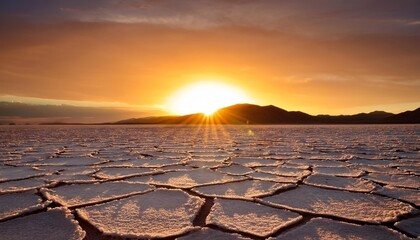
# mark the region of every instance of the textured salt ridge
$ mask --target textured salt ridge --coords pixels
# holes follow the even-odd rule
[[[262,199],[262,201],[275,206],[283,207],[288,209],[322,215],[334,216],[346,219],[372,223],[380,223],[393,221],[397,220],[399,216],[406,214],[419,212],[414,208],[407,204],[394,199],[369,194],[325,189],[302,185],[295,189]]]
[[[6,240],[32,240],[36,239],[51,240],[80,240],[84,239],[86,233],[73,218],[73,216],[70,211],[64,208],[54,208],[47,211],[18,218],[3,222],[0,223],[0,231],[1,239]]]
[[[206,224],[212,224],[221,227],[262,237],[266,237],[274,233],[280,229],[300,221],[303,217],[298,214],[285,210],[273,208],[256,203],[238,200],[216,199],[209,215],[206,220]]]
[[[339,240],[344,239],[361,240],[408,240],[409,238],[396,231],[383,226],[369,225],[359,225],[331,220],[322,218],[314,218],[302,226],[293,229],[274,238],[268,238],[272,240]]]
[[[375,189],[376,185],[367,180],[362,179],[358,178],[349,178],[332,176],[328,175],[314,174],[304,180],[304,184],[320,187],[330,188],[334,189],[361,192],[369,192]]]
[[[418,238],[420,238],[420,216],[417,217],[408,219],[400,221],[394,224],[396,228],[397,228],[414,236]]]
[[[178,240],[244,240],[249,239],[251,238],[246,238],[238,234],[232,233],[227,233],[209,228],[202,228],[202,229],[189,233],[188,235],[177,238],[175,239]]]
[[[21,215],[22,214],[31,212],[42,209],[47,206],[51,202],[42,202],[39,196],[36,195],[36,191],[29,191],[25,192],[17,193],[12,193],[4,194],[0,195],[0,220],[4,220],[10,218]]]
[[[279,190],[282,190],[292,188],[296,186],[295,184],[278,183],[274,182],[255,180],[245,180],[245,181],[226,183],[222,184],[199,187],[193,188],[192,191],[205,196],[212,197],[218,197],[240,199],[250,199],[263,196],[270,195],[274,193]]]
[[[48,199],[59,203],[64,206],[71,207],[75,207],[83,205],[87,205],[97,203],[114,199],[147,192],[153,189],[150,185],[140,183],[118,182],[104,182],[106,183],[88,184],[83,184],[65,185],[61,186],[51,189],[41,189],[41,193]]]
[[[152,176],[152,179],[150,183],[155,184],[168,186],[178,188],[190,188],[202,185],[206,185],[217,184],[228,182],[237,181],[246,179],[245,177],[237,176],[232,176],[216,172],[208,169],[200,168],[201,169],[196,169],[186,172],[171,172],[160,175]]]
[[[76,210],[79,216],[87,221],[108,236],[112,236],[132,238],[159,238],[179,235],[195,229],[192,222],[201,207],[205,202],[201,199],[187,194],[180,190],[156,190],[156,191],[140,195],[133,196],[122,200],[117,200],[106,203],[79,209]]]

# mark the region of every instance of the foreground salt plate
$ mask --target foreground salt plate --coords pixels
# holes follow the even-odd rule
[[[417,217],[413,218],[400,221],[396,223],[395,222],[395,227],[408,233],[418,238],[420,237],[420,217]]]
[[[404,240],[409,238],[393,230],[383,226],[369,225],[359,225],[320,218],[310,219],[310,221],[302,226],[291,230],[275,238],[270,238],[270,240],[324,240],[377,240]]]
[[[274,233],[280,229],[290,225],[302,219],[301,215],[286,210],[278,209],[266,206],[256,203],[238,200],[216,199],[211,211],[206,220],[206,224],[211,224],[231,230],[243,232],[262,237],[266,237]]]
[[[272,194],[278,190],[291,188],[295,186],[295,184],[290,184],[271,182],[267,181],[253,180],[245,180],[245,181],[226,183],[224,184],[207,186],[192,188],[193,191],[202,195],[213,197],[236,198],[243,199],[247,199],[264,196]]]
[[[44,212],[23,217],[0,223],[0,227],[1,239],[6,240],[34,240],[38,239],[47,240],[80,240],[85,237],[85,233],[73,218],[70,212],[63,208],[54,208]]]
[[[201,229],[193,232],[188,234],[188,235],[181,237],[175,239],[178,240],[245,240],[250,238],[248,238],[242,237],[241,235],[233,233],[227,233],[209,228],[203,228]]]
[[[175,187],[182,188],[191,188],[196,186],[205,185],[215,184],[246,179],[245,177],[237,176],[232,176],[216,172],[208,169],[201,168],[199,169],[195,169],[190,171],[176,172],[171,172],[160,175],[152,176],[152,184],[157,184]]]
[[[26,192],[18,193],[14,193],[4,194],[0,195],[0,220],[6,219],[12,217],[17,216],[21,214],[31,212],[43,208],[51,202],[42,203],[40,197],[36,195],[36,191],[28,191]]]
[[[304,184],[315,186],[329,188],[344,190],[362,192],[369,192],[373,190],[376,186],[372,183],[370,181],[358,178],[353,178],[339,177],[328,175],[317,174],[313,174],[304,180]]]
[[[139,238],[151,238],[166,237],[178,235],[194,229],[192,222],[204,202],[202,199],[187,194],[180,190],[156,190],[156,191],[140,195],[134,196],[121,200],[117,200],[102,204],[88,207],[77,210],[78,214],[97,228],[106,235],[113,236]]]
[[[51,189],[42,189],[41,191],[44,195],[47,198],[68,207],[73,207],[101,202],[130,195],[142,193],[152,190],[152,187],[146,184],[139,183],[119,182],[104,182],[106,183],[88,184],[83,184],[65,185]]]
[[[398,216],[409,213],[414,213],[418,211],[408,204],[399,201],[394,199],[362,193],[357,193],[335,190],[330,190],[303,185],[295,189],[273,196],[267,197],[262,200],[275,206],[279,206],[294,210],[317,214],[334,216],[354,220],[375,223],[387,222],[396,220]]]

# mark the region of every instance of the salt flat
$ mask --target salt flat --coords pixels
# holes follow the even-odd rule
[[[140,238],[193,239],[408,239],[419,237],[420,153],[418,142],[420,135],[420,125],[349,125],[345,126],[95,126],[0,126],[0,239],[47,239],[49,235],[57,239],[136,239]]]

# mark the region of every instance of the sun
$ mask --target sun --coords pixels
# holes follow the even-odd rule
[[[177,92],[171,97],[168,105],[170,111],[176,114],[182,115],[196,113],[203,113],[209,116],[219,109],[233,104],[250,102],[249,97],[241,89],[224,83],[212,81],[205,81],[203,82],[198,82],[185,87]]]

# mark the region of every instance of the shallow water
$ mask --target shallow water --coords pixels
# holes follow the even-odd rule
[[[74,232],[75,239],[104,239],[110,236],[117,238],[148,238],[161,237],[193,239],[197,236],[217,236],[234,239],[257,239],[273,237],[285,239],[289,236],[312,236],[308,223],[333,222],[346,229],[362,229],[364,224],[384,225],[381,229],[369,231],[365,239],[383,238],[398,239],[417,236],[420,194],[420,125],[281,125],[277,126],[0,126],[0,201],[3,205],[0,210],[0,232],[7,232],[11,239],[22,239],[22,235],[13,235],[9,223],[14,220],[21,225],[35,216],[53,208],[65,212],[61,215],[66,234]],[[322,234],[313,239],[347,238],[348,231],[334,231],[321,224]],[[231,199],[228,205],[237,206],[234,210],[225,208],[216,198]],[[36,229],[27,229],[28,236],[36,236]],[[13,199],[28,199],[19,204]],[[401,221],[415,223],[411,225],[398,223]],[[150,200],[159,196],[167,199]],[[386,228],[384,235],[377,234]]]

